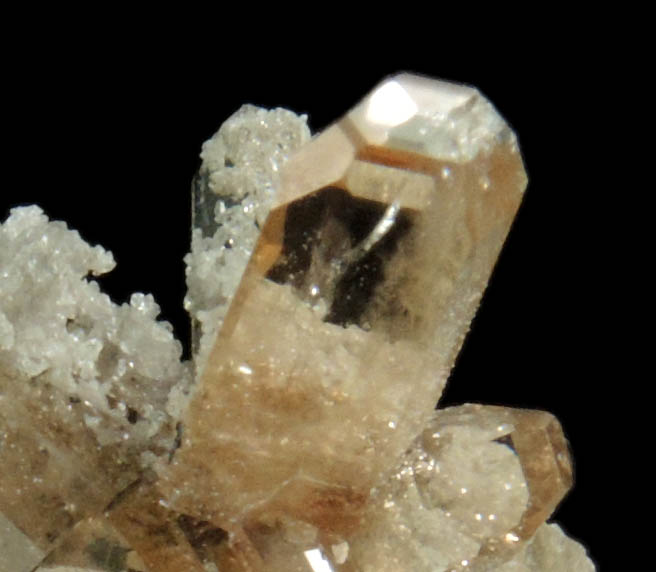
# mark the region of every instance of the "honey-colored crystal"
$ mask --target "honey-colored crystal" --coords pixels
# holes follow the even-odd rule
[[[408,449],[394,472],[374,490],[360,529],[350,538],[351,556],[344,570],[388,572],[401,569],[419,572],[437,570],[482,572],[496,569],[512,559],[523,562],[522,551],[571,486],[571,468],[568,448],[560,426],[553,416],[545,412],[468,404],[437,411],[422,433]]]
[[[316,528],[318,545],[335,545],[353,533],[366,509],[371,488],[394,467],[401,454],[430,418],[519,204],[526,180],[515,138],[491,105],[471,88],[406,75],[387,80],[348,115],[298,151],[283,168],[279,192],[206,365],[184,423],[184,438],[171,466],[161,471],[160,487],[176,509],[206,520],[232,533],[254,538],[262,525],[285,528],[284,519],[298,520]]]

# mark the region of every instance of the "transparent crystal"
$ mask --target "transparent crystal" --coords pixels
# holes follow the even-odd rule
[[[511,560],[522,561],[526,546],[571,486],[571,464],[566,442],[559,424],[554,417],[546,412],[477,405],[465,405],[436,411],[434,418],[406,453],[401,464],[382,486],[376,488],[360,531],[351,540],[353,570],[391,571],[400,566],[419,572],[424,570],[477,571],[494,570]]]
[[[515,138],[492,106],[471,88],[405,75],[385,81],[349,114],[294,153],[281,169],[278,192],[218,335],[186,417],[183,443],[171,466],[161,471],[160,486],[176,510],[207,520],[235,535],[244,535],[260,555],[270,552],[270,542],[262,544],[262,526],[285,538],[289,519],[314,526],[321,546],[339,545],[353,535],[366,511],[371,488],[393,468],[404,451],[430,418],[519,204],[526,180]]]

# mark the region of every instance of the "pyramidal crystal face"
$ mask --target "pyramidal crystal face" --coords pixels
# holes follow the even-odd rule
[[[341,546],[361,525],[373,486],[395,469],[403,452],[429,421],[522,197],[526,178],[514,135],[495,110],[475,89],[403,74],[384,82],[348,114],[294,153],[281,168],[271,208],[212,347],[184,422],[184,440],[171,465],[161,472],[161,486],[174,508],[241,536],[260,557],[273,550],[273,538],[300,535],[312,546]],[[289,554],[280,554],[280,562],[289,562]]]
[[[129,305],[115,306],[87,276],[111,270],[113,258],[99,247],[93,249],[60,223],[50,223],[37,207],[14,210],[0,232],[0,298],[0,564],[0,572],[111,571],[184,572],[588,572],[595,569],[582,547],[546,521],[572,483],[568,446],[558,422],[549,413],[478,405],[434,409],[520,202],[527,181],[514,135],[489,102],[472,88],[405,74],[387,79],[339,121],[312,139],[304,118],[282,109],[268,111],[245,104],[203,147],[203,164],[194,182],[192,251],[186,259],[189,291],[185,303],[194,325],[194,383],[168,326],[155,321],[158,309],[151,297],[134,294]]]

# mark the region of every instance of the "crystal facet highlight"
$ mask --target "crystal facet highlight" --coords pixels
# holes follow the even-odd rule
[[[171,468],[162,472],[162,486],[167,495],[176,490],[173,506],[236,533],[243,530],[252,541],[259,526],[290,517],[316,528],[323,545],[341,542],[356,530],[366,509],[371,488],[390,471],[407,446],[429,420],[519,204],[526,181],[515,138],[493,108],[473,89],[405,75],[385,82],[347,116],[298,150],[282,167],[275,200],[217,338],[185,420],[185,437]]]

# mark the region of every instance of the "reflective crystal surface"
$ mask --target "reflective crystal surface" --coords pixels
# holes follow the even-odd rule
[[[63,224],[49,221],[37,206],[14,210],[0,230],[0,572],[265,572],[443,572],[464,570],[514,572],[588,572],[595,569],[582,547],[546,521],[573,482],[568,446],[557,419],[545,412],[476,405],[434,410],[522,198],[527,181],[515,136],[491,104],[474,88],[406,74],[387,78],[338,122],[311,139],[305,119],[285,110],[243,106],[203,147],[201,168],[193,184],[193,247],[186,259],[188,291],[185,304],[194,325],[194,366],[180,362],[180,347],[151,297],[135,293],[128,305],[115,306],[89,277],[111,270],[112,254],[89,246]]]
[[[269,550],[259,534],[262,526],[287,534],[289,518],[315,528],[318,546],[338,545],[353,533],[365,513],[370,489],[395,466],[404,450],[429,420],[519,204],[526,180],[515,138],[492,106],[471,88],[405,75],[385,81],[350,113],[293,154],[281,170],[279,191],[217,338],[184,421],[184,438],[171,466],[161,471],[161,487],[176,509],[207,520],[235,534],[243,532],[260,554]]]

